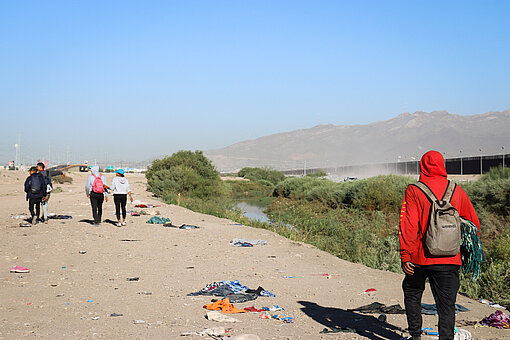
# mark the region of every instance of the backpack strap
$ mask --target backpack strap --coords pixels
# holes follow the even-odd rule
[[[411,184],[417,187],[426,195],[428,199],[432,202],[438,201],[437,197],[435,195],[432,191],[425,183],[421,182],[418,182]]]
[[[449,203],[451,200],[453,195],[456,188],[456,185],[452,180],[448,181],[448,185],[446,190],[443,196],[442,201],[445,201]]]

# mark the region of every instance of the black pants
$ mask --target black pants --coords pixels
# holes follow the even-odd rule
[[[459,275],[459,265],[431,265],[416,267],[414,275],[406,275],[402,285],[404,293],[404,300],[408,324],[408,328],[409,332],[412,336],[421,334],[422,325],[421,306],[422,295],[425,288],[425,281],[428,276],[431,288],[438,312],[439,320],[438,324],[440,340],[449,340],[454,339],[455,313],[455,308],[456,296],[460,286]]]
[[[42,198],[29,198],[29,209],[31,216],[32,217],[36,216],[38,219],[40,215],[40,207],[42,202]],[[34,210],[34,205],[35,207],[35,213]]]
[[[114,201],[116,210],[116,214],[117,220],[121,221],[120,220],[120,212],[122,208],[122,216],[125,221],[126,217],[126,210],[127,194],[114,194]]]
[[[100,193],[91,192],[90,195],[90,199],[92,207],[92,211],[94,220],[94,223],[101,223],[102,213],[102,207],[104,199],[104,194]]]

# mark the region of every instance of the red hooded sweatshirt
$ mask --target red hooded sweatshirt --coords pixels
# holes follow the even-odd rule
[[[433,257],[425,251],[425,242],[424,237],[428,224],[430,209],[431,205],[426,195],[416,186],[410,185],[406,191],[400,214],[400,220],[399,233],[401,262],[411,262],[420,265],[447,264],[461,265],[461,260],[460,253],[455,256],[445,257]],[[446,190],[448,182],[443,157],[438,151],[429,151],[421,157],[420,166],[420,177],[419,181],[425,183],[432,191],[438,199],[441,199]],[[457,185],[450,203],[458,210],[461,217],[471,221],[480,229],[480,223],[475,211],[466,193],[461,187]]]

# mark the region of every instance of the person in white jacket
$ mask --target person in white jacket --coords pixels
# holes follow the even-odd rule
[[[110,188],[113,192],[114,201],[116,210],[116,215],[118,222],[116,227],[126,226],[126,207],[127,197],[129,194],[130,201],[133,202],[133,200],[130,189],[129,181],[124,176],[124,169],[120,169],[116,171],[116,177],[112,180],[112,184]],[[121,220],[121,208],[122,210],[122,223]]]

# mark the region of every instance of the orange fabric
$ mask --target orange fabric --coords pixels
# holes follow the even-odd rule
[[[209,310],[221,310],[222,313],[228,313],[226,314],[235,313],[243,313],[248,311],[242,309],[238,309],[233,306],[235,305],[229,303],[229,298],[225,298],[225,299],[209,304],[204,305],[203,308],[205,308]]]
[[[420,189],[412,185],[407,188],[401,210],[400,215],[399,235],[400,243],[400,253],[402,262],[411,262],[420,265],[447,264],[461,265],[461,258],[460,253],[455,256],[447,257],[433,257],[426,252],[424,241],[424,237],[428,222],[431,203]],[[426,184],[432,191],[438,199],[442,198],[448,184],[446,169],[445,169],[443,156],[438,151],[428,151],[422,158],[420,162],[420,181]],[[451,200],[451,204],[457,209],[461,217],[471,221],[480,229],[480,223],[475,211],[465,191],[458,184]]]

